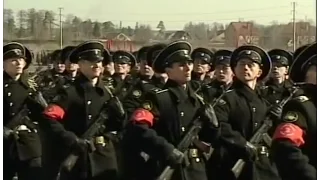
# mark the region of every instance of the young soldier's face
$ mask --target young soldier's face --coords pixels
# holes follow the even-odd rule
[[[65,64],[58,62],[56,63],[54,63],[54,67],[56,72],[61,73],[63,73],[65,70],[66,69]]]
[[[114,62],[110,62],[104,66],[104,71],[109,73],[112,74],[115,70],[114,66]]]
[[[243,82],[246,82],[255,80],[261,76],[262,70],[261,70],[259,65],[255,62],[249,59],[240,59],[237,63],[235,69],[235,74],[238,79]]]
[[[317,67],[315,66],[311,66],[308,70],[306,74],[305,81],[306,83],[310,83],[316,85],[317,83],[317,76],[316,78],[317,74]]]
[[[140,65],[140,73],[143,75],[152,76],[154,73],[153,68],[148,65],[146,60],[141,60]]]
[[[179,83],[180,84],[184,84],[189,81],[191,80],[191,73],[193,69],[193,64],[191,61],[188,61],[184,62],[177,62],[172,64],[171,67],[166,68],[166,71],[168,75],[169,79],[171,79]]]
[[[205,61],[201,59],[198,59],[198,58],[194,60],[194,69],[193,71],[197,73],[202,74],[207,73],[210,69],[210,65]]]
[[[14,75],[22,74],[23,72],[24,67],[26,66],[26,62],[25,59],[21,58],[12,58],[5,60],[3,65],[4,67],[4,71],[10,75],[16,76]]]
[[[114,69],[115,67],[115,72],[119,74],[126,74],[130,72],[131,68],[132,67],[128,64],[122,63],[115,63]]]
[[[102,72],[103,68],[102,63],[102,61],[97,62],[93,62],[85,60],[80,60],[78,64],[79,64],[80,69],[81,73],[85,75],[86,77],[90,79],[91,78],[99,77]]]
[[[221,82],[228,83],[232,81],[234,75],[230,66],[222,64],[220,64],[215,67],[215,76],[217,80],[217,81]]]
[[[288,67],[283,65],[280,63],[273,63],[272,72],[271,77],[274,78],[285,78],[286,75],[288,71]]]
[[[69,71],[77,71],[79,67],[78,64],[74,63],[71,63],[70,60],[66,60],[65,65],[66,69]]]

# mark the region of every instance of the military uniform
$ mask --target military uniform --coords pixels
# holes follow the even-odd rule
[[[69,60],[69,56],[71,53],[76,47],[77,46],[68,46],[64,48],[63,48],[60,53],[60,57],[61,61],[65,62],[65,65],[68,60]],[[65,85],[70,84],[74,82],[77,76],[78,75],[80,74],[76,73],[74,77],[71,73],[69,73],[67,69],[66,69],[64,73],[63,74],[64,80],[63,84]]]
[[[38,89],[42,92],[45,99],[49,102],[51,101],[56,94],[57,93],[56,90],[61,86],[64,84],[64,73],[59,73],[54,69],[47,69],[49,70],[43,71],[41,72],[36,75],[35,80],[38,86]],[[51,60],[63,64],[65,63],[60,59],[61,50],[55,50],[51,55]]]
[[[69,148],[71,148],[72,152],[76,149],[73,149],[78,146],[82,136],[99,115],[102,110],[107,108],[109,117],[105,122],[106,129],[97,133],[90,141],[94,143],[95,151],[91,152],[87,146],[84,149],[78,150],[79,159],[70,173],[61,173],[61,179],[75,179],[79,180],[84,179],[88,180],[95,179],[115,179],[117,175],[117,164],[116,157],[112,141],[111,140],[110,131],[117,131],[121,126],[122,122],[112,115],[110,107],[106,104],[112,100],[109,92],[105,87],[100,78],[94,88],[89,80],[84,75],[80,75],[73,84],[68,87],[63,88],[52,104],[48,106],[44,112],[45,123],[55,138],[59,140],[61,145],[65,146],[64,152],[60,155],[64,156],[70,153]],[[90,41],[79,45],[70,55],[70,60],[72,63],[76,63],[80,60],[85,60],[95,62],[103,61],[103,53],[104,49],[103,44],[95,41]]]
[[[208,74],[209,72],[214,70],[212,60],[214,55],[213,52],[208,49],[204,48],[197,48],[193,50],[191,54],[191,58],[195,61],[196,59],[200,59],[202,63],[206,64],[210,66],[210,71],[209,69]],[[201,89],[201,87],[211,82],[211,78],[205,74],[200,74],[193,71],[192,76],[192,83],[193,87],[196,91]]]
[[[128,73],[124,79],[118,74],[116,72],[113,76],[112,74],[112,84],[114,91],[113,90],[114,95],[121,97],[125,95],[129,87],[134,84],[138,81],[136,78],[129,74]],[[117,63],[122,64],[129,64],[131,68],[135,67],[136,63],[136,59],[135,58],[131,53],[124,51],[115,51],[112,57],[114,62]]]
[[[3,88],[4,98],[3,110],[4,138],[4,180],[11,180],[16,173],[18,174],[18,178],[24,180],[33,180],[42,179],[41,160],[41,155],[42,155],[40,138],[38,132],[37,122],[31,120],[38,120],[37,114],[40,114],[41,110],[38,104],[33,99],[34,90],[32,88],[34,82],[31,83],[28,77],[24,74],[17,80],[12,79],[4,70]],[[31,63],[32,59],[30,51],[24,46],[18,43],[13,42],[3,46],[4,56],[4,62],[8,59],[21,57],[25,59],[26,63],[25,70]]]
[[[217,98],[231,87],[232,83],[228,84],[224,83],[225,82],[220,82],[216,79],[214,80],[208,84],[202,87],[201,92],[201,94],[206,102],[212,102]],[[213,57],[213,68],[217,66],[218,65],[230,66],[230,57],[232,53],[231,51],[227,50],[217,50]]]
[[[126,99],[123,100],[123,104],[127,112],[128,116],[131,116],[135,109],[139,108],[143,102],[144,96],[150,90],[155,88],[159,88],[163,87],[163,85],[158,78],[153,75],[151,78],[147,76],[141,74],[138,78],[140,78],[140,81],[136,84],[128,95]],[[140,58],[142,59],[151,67],[152,67],[153,61],[156,57],[156,56],[161,50],[165,48],[165,45],[159,44],[154,45],[154,46],[142,49],[143,50],[139,51],[141,56],[145,56],[144,58]],[[144,51],[147,50],[147,52],[141,52],[142,51]]]
[[[283,109],[282,119],[282,123],[279,124],[273,136],[272,149],[272,156],[280,174],[283,180],[296,180],[300,179],[309,180],[313,180],[317,179],[317,172],[316,168],[317,164],[317,125],[316,127],[317,121],[316,113],[317,115],[316,103],[317,99],[316,96],[317,92],[316,85],[309,84],[305,84],[300,87],[304,92],[303,94],[294,98],[286,103]],[[302,82],[308,68],[312,66],[316,66],[317,57],[316,56],[317,51],[316,42],[304,50],[295,60],[290,71],[290,78],[295,82]]]
[[[235,77],[232,87],[232,91],[225,94],[225,95],[217,104],[215,108],[216,114],[221,124],[221,146],[215,149],[212,155],[210,162],[211,169],[208,170],[211,179],[219,180],[230,179],[234,179],[234,176],[231,171],[232,168],[239,159],[244,159],[246,163],[243,170],[238,178],[240,180],[262,180],[277,179],[277,173],[274,167],[272,167],[268,157],[261,151],[256,153],[255,149],[249,142],[250,139],[260,127],[263,124],[267,114],[267,105],[261,96],[254,90],[250,88]],[[231,56],[230,65],[233,71],[239,59],[249,59],[261,66],[262,73],[258,80],[263,80],[269,74],[271,67],[271,63],[269,57],[265,51],[256,46],[241,46],[235,50]],[[265,143],[261,142],[259,144],[255,144],[255,146],[265,147]],[[254,159],[258,156],[257,160]]]
[[[272,105],[276,104],[280,102],[285,98],[289,96],[290,96],[292,89],[293,84],[290,80],[286,79],[281,83],[279,84],[275,82],[271,77],[262,87],[261,85],[261,92],[263,97]],[[278,49],[274,49],[268,52],[268,53],[270,57],[273,64],[278,64],[284,67],[289,67],[290,64],[292,64],[292,58],[293,58],[292,54],[284,50]]]
[[[130,122],[127,127],[123,142],[125,144],[123,149],[126,150],[124,154],[126,161],[126,179],[133,179],[146,180],[155,179],[169,162],[170,157],[174,156],[175,148],[184,135],[192,125],[194,121],[198,116],[198,109],[202,106],[198,96],[194,92],[189,82],[186,86],[186,90],[176,82],[169,78],[163,89],[157,88],[146,94],[142,109],[138,109],[134,112]],[[189,167],[179,164],[176,167],[172,179],[179,180],[195,179],[202,180],[207,179],[204,164],[203,151],[191,144],[185,157],[190,163]],[[183,41],[178,41],[170,44],[158,55],[153,64],[153,69],[158,73],[164,73],[166,67],[169,67],[172,63],[177,62],[185,63],[192,60],[189,55],[192,46],[188,43]],[[212,125],[208,122],[203,128],[201,139],[206,137],[205,142],[214,144],[217,133],[219,128]]]

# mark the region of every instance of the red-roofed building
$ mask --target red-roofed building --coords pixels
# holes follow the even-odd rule
[[[226,45],[234,47],[238,47],[246,44],[250,44],[257,45],[259,44],[260,34],[258,28],[256,28],[252,22],[231,22],[227,28],[226,27],[225,35]]]

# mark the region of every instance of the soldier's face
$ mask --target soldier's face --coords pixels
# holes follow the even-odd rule
[[[177,62],[172,64],[171,67],[166,68],[166,71],[168,75],[169,79],[171,79],[179,83],[180,84],[184,84],[189,81],[191,80],[191,73],[193,69],[193,64],[191,61],[188,61],[184,62]]]
[[[205,61],[201,59],[195,59],[194,64],[194,69],[193,71],[197,73],[202,74],[207,73],[210,69],[210,65]]]
[[[230,66],[225,65],[221,64],[220,64],[215,67],[215,76],[217,80],[217,81],[221,82],[228,83],[232,81],[234,75],[232,71]]]
[[[283,64],[277,63],[273,63],[272,72],[271,77],[274,78],[285,78],[286,75],[288,71],[288,67],[281,65]]]
[[[148,66],[147,62],[146,60],[142,60],[140,63],[140,73],[143,75],[152,76],[154,73],[153,69],[151,68],[153,67]]]
[[[111,74],[113,73],[115,69],[114,66],[114,62],[110,62],[104,66],[104,71],[107,72]]]
[[[243,82],[246,82],[255,80],[261,76],[262,72],[259,65],[251,60],[249,59],[240,59],[237,63],[235,69],[235,74],[238,79]]]
[[[21,58],[13,58],[5,60],[3,65],[4,67],[4,71],[10,75],[14,76],[20,74],[24,73],[23,72],[24,67],[26,66],[26,62],[25,59]]]
[[[119,74],[126,74],[130,72],[131,68],[132,67],[128,64],[120,63],[115,63],[115,72]]]
[[[306,74],[305,81],[307,83],[308,83],[316,85],[317,83],[317,67],[315,66],[311,66],[308,70]]]
[[[63,73],[65,70],[66,69],[65,64],[59,63],[55,63],[54,65],[55,71],[59,73]]]
[[[81,60],[80,62],[79,60],[79,65],[81,73],[85,75],[88,78],[92,78],[99,77],[102,72],[103,68],[102,63],[102,61],[97,62],[93,62],[85,60]]]
[[[67,70],[70,71],[77,71],[79,67],[79,65],[75,63],[72,63],[68,60],[67,60],[65,65]]]

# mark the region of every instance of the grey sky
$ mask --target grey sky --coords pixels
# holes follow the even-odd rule
[[[110,20],[119,25],[121,20],[123,26],[130,26],[134,27],[137,21],[141,24],[149,24],[155,29],[160,20],[164,21],[166,29],[182,29],[185,24],[190,21],[197,22],[203,22],[208,23],[215,22],[228,23],[232,21],[244,20],[253,20],[262,24],[268,24],[274,20],[281,22],[289,22],[292,18],[292,0],[203,0],[46,0],[4,0],[4,8],[10,8],[15,11],[32,8],[38,9],[45,9],[52,10],[58,13],[58,7],[64,7],[63,15],[72,14],[76,15],[84,19],[91,18],[91,20],[106,21]],[[295,0],[297,3],[296,11],[297,10],[296,16],[297,20],[311,19],[316,20],[316,0]]]

